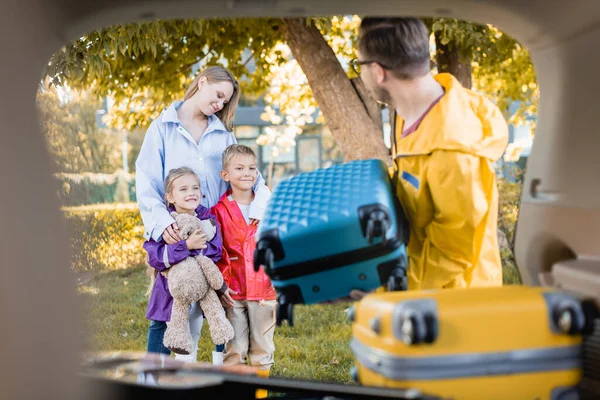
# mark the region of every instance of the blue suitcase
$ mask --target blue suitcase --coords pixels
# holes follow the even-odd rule
[[[401,207],[394,193],[386,165],[382,161],[373,159],[350,162],[298,175],[282,182],[275,188],[257,232],[257,246],[255,252],[255,269],[264,267],[278,293],[277,324],[287,319],[289,324],[293,326],[293,305],[299,303],[310,304],[330,301],[347,297],[352,289],[369,291],[385,285],[391,290],[406,290],[406,247],[408,227]]]

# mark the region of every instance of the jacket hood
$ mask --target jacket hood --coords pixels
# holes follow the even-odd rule
[[[497,106],[480,94],[464,88],[456,78],[446,72],[435,76],[436,81],[444,87],[446,93],[434,106],[425,117],[415,132],[404,138],[398,140],[399,156],[405,156],[429,154],[437,150],[457,151],[487,158],[494,161],[501,157],[508,143],[508,128],[504,117]]]

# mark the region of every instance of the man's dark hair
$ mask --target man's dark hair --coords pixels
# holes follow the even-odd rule
[[[372,61],[376,62],[386,69],[390,70],[396,78],[407,80],[425,76],[430,70],[429,35],[428,29],[419,18],[405,18],[393,17],[385,18],[367,17],[362,20],[360,28],[360,37],[358,46],[364,61]]]

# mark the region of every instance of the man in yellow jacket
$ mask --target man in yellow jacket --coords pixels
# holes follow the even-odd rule
[[[502,114],[496,106],[481,95],[465,88],[450,74],[431,75],[430,68],[429,36],[426,26],[418,18],[364,18],[361,24],[358,57],[351,62],[376,100],[391,105],[398,115],[393,143],[394,170],[397,177],[397,194],[410,222],[408,282],[409,290],[490,286],[502,286],[502,269],[497,238],[498,194],[493,163],[502,155],[508,140],[508,128]]]

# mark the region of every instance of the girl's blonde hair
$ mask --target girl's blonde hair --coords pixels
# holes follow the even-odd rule
[[[192,175],[199,181],[197,174],[189,167],[181,167],[170,170],[166,177],[164,181],[165,195],[173,190],[173,184],[175,180],[183,176],[188,175]],[[150,279],[150,282],[145,295],[148,296],[151,294],[155,283],[158,272],[157,270],[149,265],[147,264],[146,273]],[[170,206],[169,205],[165,197],[166,206]]]
[[[173,190],[173,184],[175,180],[183,176],[190,175],[194,176],[198,182],[200,182],[197,174],[191,168],[187,167],[181,167],[170,170],[166,177],[164,181],[164,185],[165,195]],[[165,200],[167,207],[170,206],[165,196]]]
[[[229,101],[223,105],[224,108],[214,114],[224,123],[227,130],[232,131],[233,127],[235,109],[238,103],[241,94],[238,82],[231,73],[224,68],[219,66],[213,66],[205,69],[199,73],[185,92],[184,101],[192,97],[198,90],[198,84],[201,78],[206,78],[207,82],[211,84],[218,82],[230,82],[233,87],[233,92]]]

